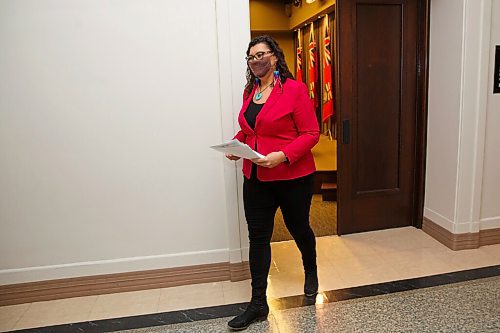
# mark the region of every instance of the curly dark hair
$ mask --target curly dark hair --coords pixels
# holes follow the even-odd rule
[[[285,61],[285,57],[283,52],[278,43],[271,37],[267,35],[263,35],[254,38],[249,44],[246,53],[247,57],[249,54],[250,48],[260,43],[266,44],[277,58],[276,69],[280,74],[281,82],[283,83],[289,78],[293,79],[294,78],[287,65]],[[247,63],[247,67],[246,76],[247,82],[245,86],[245,94],[248,95],[250,94],[253,88],[256,78]]]

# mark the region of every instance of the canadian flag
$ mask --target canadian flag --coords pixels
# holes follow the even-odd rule
[[[325,18],[326,23],[325,24],[324,52],[323,80],[324,81],[323,88],[323,97],[322,120],[323,122],[327,121],[334,113],[333,94],[333,90],[331,70],[332,66],[332,59],[330,50],[331,46],[330,40],[328,15],[326,15]]]
[[[308,64],[309,78],[309,92],[310,98],[313,102],[314,107],[318,107],[318,100],[317,100],[315,84],[317,79],[316,76],[317,71],[316,64],[317,62],[316,45],[314,37],[314,26],[312,21],[310,28],[309,47],[309,60]]]

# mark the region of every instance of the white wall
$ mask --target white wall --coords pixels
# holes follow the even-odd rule
[[[499,15],[491,12],[492,0],[432,0],[431,5],[429,95],[428,143],[427,148],[426,195],[424,215],[453,233],[477,232],[481,229],[500,228],[500,218],[485,220],[485,205],[497,212],[500,208],[500,186],[496,186],[498,182],[498,174],[499,158],[494,146],[494,140],[499,140],[499,134],[487,129],[487,126],[494,126],[487,117],[487,109],[492,107],[498,109],[498,104],[492,103],[492,84],[489,66],[493,45],[490,36],[492,29],[491,22],[500,19]]]
[[[0,284],[228,261],[232,230],[239,228],[238,216],[227,212],[226,199],[236,197],[236,178],[227,184],[227,169],[235,171],[235,166],[207,147],[224,139],[234,130],[233,123],[223,122],[234,111],[232,105],[222,105],[221,87],[227,79],[219,75],[222,67],[239,68],[245,65],[243,59],[248,36],[241,36],[240,45],[231,45],[230,30],[218,31],[222,19],[239,26],[234,31],[246,30],[249,36],[247,1],[230,4],[227,0],[200,0],[181,2],[157,0],[5,0],[0,3],[0,227]],[[244,81],[231,83],[240,91]],[[229,63],[221,63],[221,55],[228,55]],[[228,39],[220,53],[219,42]]]
[[[500,121],[500,94],[493,94],[493,85],[494,55],[495,45],[500,45],[500,0],[493,0],[491,13],[491,37],[489,53],[490,53],[490,58],[488,76],[487,105],[484,156],[484,168],[482,188],[481,221],[485,224],[491,224],[500,225],[500,133],[499,129]]]
[[[242,93],[246,80],[242,73],[246,73],[247,66],[244,57],[250,38],[250,27],[249,2],[245,0],[217,0],[217,7],[218,17],[217,22],[219,38],[218,42],[220,69],[220,87],[222,118],[222,134],[225,140],[232,138],[239,127],[237,119],[242,103]],[[229,243],[229,263],[238,263],[242,261],[248,261],[249,241],[242,200],[242,191],[243,175],[241,170],[242,166],[242,160],[235,163],[225,160],[224,167],[226,190],[227,214],[229,221],[239,221],[239,223],[228,223]]]
[[[461,73],[458,69],[461,65],[463,18],[463,7],[460,0],[433,0],[431,4],[429,68],[428,133],[425,205],[427,214],[432,213],[440,216],[442,220],[451,223],[454,219],[455,189],[455,183],[457,175],[457,161],[459,124],[460,92]]]

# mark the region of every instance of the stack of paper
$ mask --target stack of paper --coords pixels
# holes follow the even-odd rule
[[[240,157],[248,159],[254,159],[261,158],[265,157],[265,156],[253,150],[246,144],[244,144],[237,140],[230,140],[232,141],[209,147],[220,152],[227,154],[231,154]]]

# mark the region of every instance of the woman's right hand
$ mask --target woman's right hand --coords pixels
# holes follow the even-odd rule
[[[225,157],[229,159],[229,160],[236,161],[240,159],[240,157],[230,154],[225,154]]]

